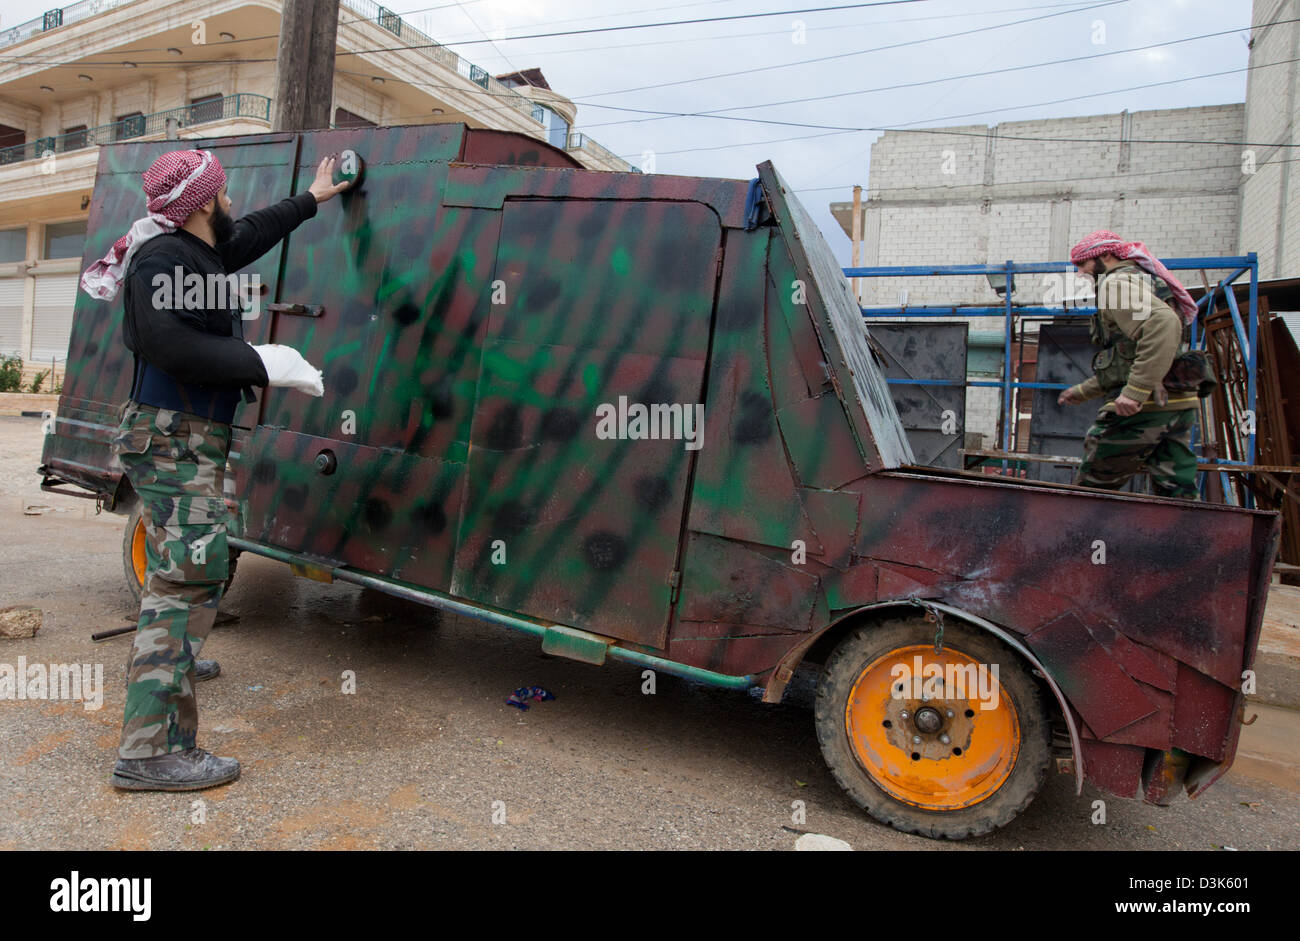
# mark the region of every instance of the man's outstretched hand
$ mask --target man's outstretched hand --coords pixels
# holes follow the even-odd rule
[[[318,167],[315,179],[308,190],[314,195],[318,203],[323,203],[350,186],[352,181],[346,180],[336,184],[333,180],[333,175],[338,155],[331,155],[324,158]]]
[[[323,395],[323,373],[308,363],[296,349],[280,344],[264,344],[251,346],[262,360],[268,376],[269,386],[292,388],[319,398]]]

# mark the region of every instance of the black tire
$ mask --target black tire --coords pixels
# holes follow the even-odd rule
[[[143,588],[142,577],[137,574],[134,551],[136,530],[141,526],[142,505],[137,501],[127,518],[123,535],[122,556],[125,584],[132,598],[134,607],[138,610],[141,603]],[[228,566],[228,576],[223,589],[223,595],[229,591],[235,576],[238,554],[231,550]]]
[[[939,700],[910,707],[907,702],[891,702],[900,686],[890,685],[886,701],[862,695],[859,715],[896,710],[880,722],[878,746],[882,765],[910,768],[909,761],[953,760],[954,765],[926,769],[921,773],[953,771],[954,780],[977,766],[960,764],[961,747],[952,747],[963,734],[968,749],[983,727],[987,736],[978,746],[1006,757],[1006,749],[1014,749],[1011,767],[1003,780],[986,785],[993,790],[968,805],[944,809],[927,808],[888,792],[882,784],[907,792],[905,774],[892,781],[883,771],[879,782],[868,769],[850,740],[849,696],[868,667],[901,648],[925,644],[932,653],[936,628],[920,616],[862,625],[843,638],[826,663],[817,690],[815,713],[816,729],[823,756],[835,778],[854,801],[877,820],[903,832],[955,840],[986,834],[1010,822],[1029,805],[1043,784],[1050,759],[1050,715],[1042,690],[1019,655],[990,634],[951,619],[944,622],[943,648],[961,653],[981,664],[997,664],[998,687],[1015,709],[994,720],[992,712],[981,727],[978,710],[955,710],[953,719]],[[990,728],[1009,720],[1019,729],[1019,745]],[[931,722],[937,714],[944,727],[935,732],[907,726],[920,720],[919,710]],[[913,745],[913,735],[921,735],[925,745]],[[933,713],[924,707],[938,705]]]

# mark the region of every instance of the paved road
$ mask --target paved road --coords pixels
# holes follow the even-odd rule
[[[842,793],[820,759],[809,709],[796,703],[766,706],[746,694],[715,690],[660,676],[656,695],[642,695],[640,670],[619,663],[596,667],[542,655],[537,640],[482,624],[376,598],[347,584],[324,585],[293,577],[284,565],[245,555],[222,611],[238,619],[216,629],[204,653],[221,659],[224,675],[200,688],[201,744],[243,761],[244,775],[232,785],[198,794],[120,794],[107,784],[120,724],[129,636],[95,645],[91,632],[126,624],[134,615],[121,575],[119,518],[95,518],[90,502],[40,495],[34,475],[41,441],[38,420],[0,418],[0,603],[33,603],[44,610],[44,627],[36,639],[0,641],[0,662],[103,664],[105,704],[97,712],[66,702],[0,702],[0,848],[610,848],[787,849],[794,845],[792,801],[806,804],[806,829],[847,840],[855,849],[909,848],[923,850],[1300,848],[1300,794],[1285,746],[1297,740],[1295,714],[1273,709],[1252,728],[1262,751],[1201,798],[1164,809],[1107,797],[1107,823],[1092,824],[1094,790],[1075,797],[1072,778],[1053,776],[1024,816],[991,837],[949,845],[897,833],[864,817]],[[520,685],[542,685],[558,697],[522,713],[503,702]],[[342,692],[344,670],[356,673],[356,693]],[[24,515],[23,505],[46,504],[41,515]]]

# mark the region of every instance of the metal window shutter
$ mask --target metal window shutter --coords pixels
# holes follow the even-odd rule
[[[39,277],[36,282],[32,345],[32,361],[48,363],[52,356],[60,362],[66,361],[79,278],[79,274]]]
[[[22,331],[26,277],[0,278],[0,355],[20,354],[22,350]]]

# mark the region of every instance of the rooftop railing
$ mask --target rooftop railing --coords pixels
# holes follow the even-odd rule
[[[41,158],[47,153],[60,154],[108,143],[166,133],[168,118],[175,118],[181,128],[235,118],[249,118],[270,122],[270,98],[246,92],[232,95],[201,101],[190,105],[146,115],[135,115],[120,121],[56,136],[41,137],[29,142],[0,149],[0,165]]]
[[[610,151],[582,132],[571,132],[568,136],[565,151],[585,150],[607,162],[616,165],[627,162]]]
[[[487,112],[494,108],[510,108],[532,119],[533,101],[494,78],[485,70],[448,49],[402,19],[399,14],[370,0],[341,0],[340,7],[358,14],[360,19],[376,23],[413,50],[454,71],[491,94],[500,103],[480,109]]]
[[[61,26],[69,25],[126,4],[129,0],[81,0],[66,6],[53,8],[39,16],[5,29],[0,29],[0,48],[20,42]]]

